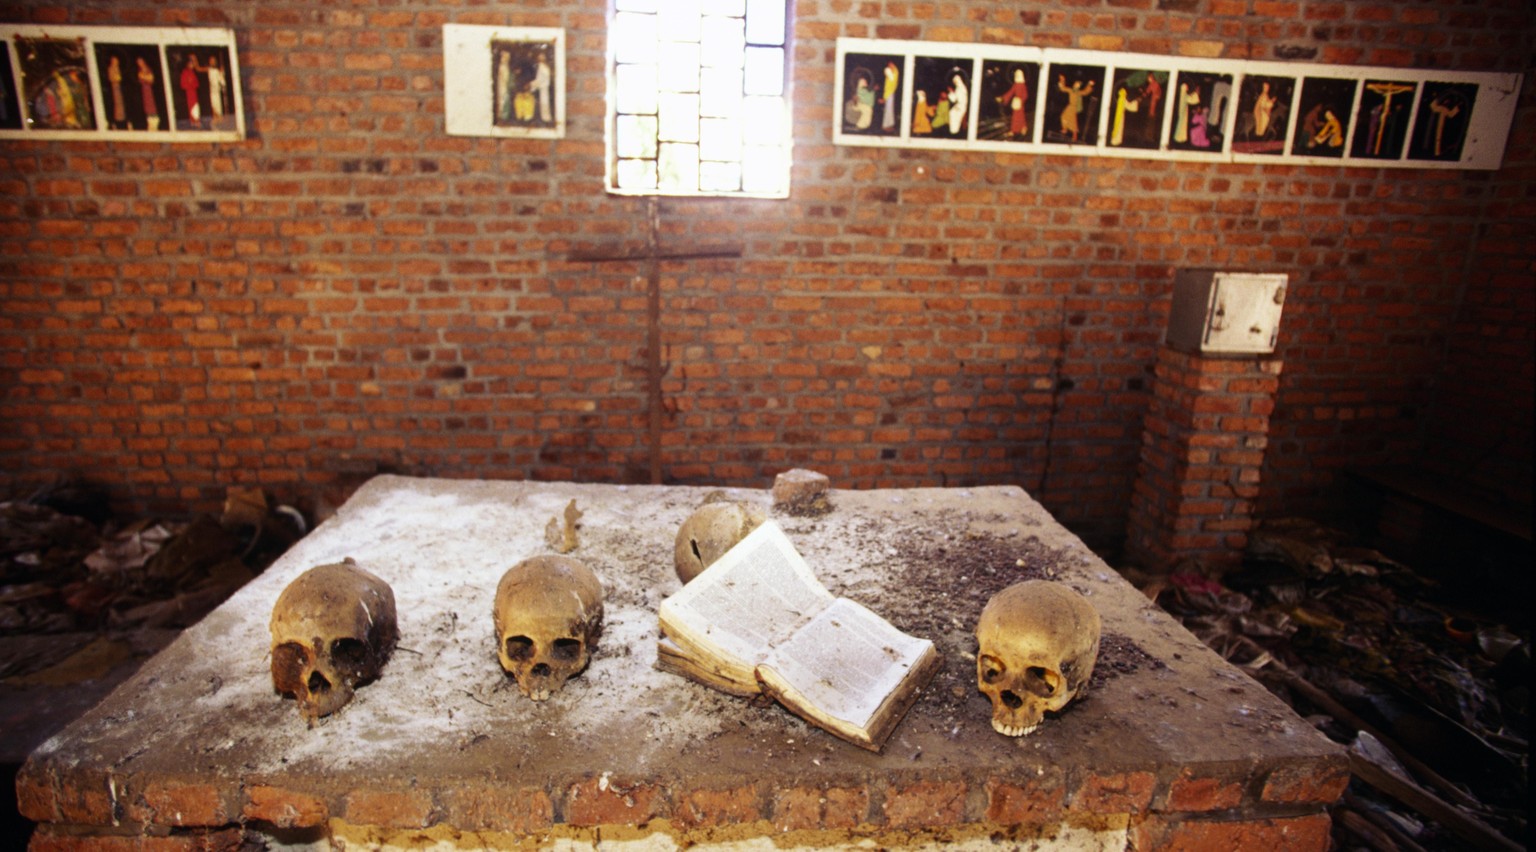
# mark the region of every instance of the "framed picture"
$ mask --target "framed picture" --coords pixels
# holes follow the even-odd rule
[[[0,42],[0,130],[18,130],[22,128],[23,118],[13,68],[11,47],[8,43]]]
[[[24,125],[38,130],[77,131],[95,130],[97,126],[93,105],[86,46],[84,38],[24,37],[15,40],[22,87]]]
[[[1040,62],[983,59],[979,85],[978,116],[976,123],[976,139],[1003,141],[1016,144],[1034,141],[1040,99]]]
[[[443,28],[446,130],[450,135],[540,138],[562,138],[565,134],[565,37],[563,28],[528,28],[446,24]]]
[[[204,132],[231,129],[234,119],[227,70],[230,64],[229,48],[215,45],[179,45],[165,47],[166,65],[170,72],[174,104],[172,112],[176,129],[181,131]]]
[[[1476,104],[1478,89],[1477,84],[1425,81],[1414,123],[1414,132],[1409,144],[1408,159],[1452,162],[1460,160]]]
[[[94,44],[100,97],[108,127],[113,130],[155,133],[169,132],[173,127],[167,100],[161,45],[102,42]],[[228,67],[228,57],[226,53],[223,67]],[[233,120],[233,109],[228,109],[229,116]],[[229,94],[226,81],[225,94]]]
[[[1225,128],[1234,104],[1233,75],[1217,72],[1180,70],[1175,79],[1172,105],[1173,117],[1167,145],[1170,150],[1217,154],[1223,153],[1226,134]]]
[[[969,139],[973,123],[974,62],[972,58],[963,56],[925,54],[914,57],[912,79],[915,100],[921,92],[927,116],[928,133],[921,133],[922,128],[914,124],[913,136],[942,141],[963,141]],[[919,108],[914,104],[914,117]]]
[[[0,68],[0,138],[106,139],[179,142],[234,141],[245,137],[244,113],[233,31],[225,29],[0,26],[5,51]]]
[[[904,112],[902,108],[902,84],[906,62],[904,55],[853,53],[844,56],[839,70],[843,94],[839,101],[843,133],[873,136],[898,137],[904,124]]]
[[[1140,68],[1116,68],[1112,74],[1107,145],[1112,148],[1155,150],[1161,147],[1162,134],[1168,109],[1167,89],[1172,72],[1162,69]]]
[[[1291,139],[1290,152],[1292,156],[1343,158],[1345,151],[1345,143],[1349,136],[1358,81],[1327,77],[1308,77],[1303,80],[1297,112],[1298,118]]]
[[[1402,155],[1412,116],[1411,106],[1418,88],[1415,82],[1392,79],[1368,79],[1363,82],[1355,115],[1355,132],[1350,147],[1350,156],[1359,159],[1398,160]]]
[[[1235,152],[1273,156],[1284,155],[1288,123],[1291,116],[1293,96],[1296,90],[1296,77],[1262,75],[1245,75],[1240,88],[1234,125],[1232,148]]]
[[[1046,75],[1045,113],[1046,117],[1042,138],[1044,142],[1075,146],[1097,146],[1101,108],[1105,88],[1106,66],[1068,63],[1051,63]]]
[[[1516,73],[1439,71],[1167,56],[1057,48],[839,37],[832,128],[833,144],[952,149],[1199,162],[1217,161],[1345,166],[1493,169],[1500,167],[1524,77]],[[634,91],[654,98],[654,80]]]

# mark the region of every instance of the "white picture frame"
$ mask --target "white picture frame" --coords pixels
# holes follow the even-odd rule
[[[447,134],[459,136],[508,137],[555,139],[564,137],[566,109],[565,30],[557,28],[444,24],[443,31],[445,126]]]
[[[1444,169],[1497,169],[1501,166],[1523,78],[1519,73],[1471,72],[1194,58],[1084,50],[858,38],[837,39],[832,134],[836,145],[990,151],[1185,161]],[[965,113],[944,115],[942,110],[962,104]],[[880,86],[882,71],[885,79],[899,73],[899,82]],[[879,120],[888,114],[899,117],[894,127]],[[893,88],[899,101],[888,103],[885,90]],[[948,117],[942,131],[933,120]]]
[[[239,60],[233,30],[218,28],[167,28],[0,25],[0,139],[116,140],[146,142],[201,143],[244,140],[246,130]]]

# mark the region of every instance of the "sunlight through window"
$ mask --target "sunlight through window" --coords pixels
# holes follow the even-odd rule
[[[788,197],[791,144],[787,84],[787,0],[615,0],[610,37],[610,91],[607,127],[608,190],[619,194]]]

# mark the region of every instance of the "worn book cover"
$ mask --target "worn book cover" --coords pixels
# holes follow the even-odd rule
[[[741,697],[767,693],[790,710],[839,737],[878,752],[940,663],[933,642],[906,634],[863,605],[831,594],[819,581],[778,525],[768,520],[661,605],[658,667]]]

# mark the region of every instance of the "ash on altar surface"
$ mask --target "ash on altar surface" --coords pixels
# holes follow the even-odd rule
[[[960,534],[908,529],[899,532],[892,543],[900,569],[880,604],[879,613],[902,631],[932,640],[946,661],[926,690],[931,700],[939,701],[943,710],[958,710],[967,700],[980,695],[976,687],[974,629],[981,612],[992,596],[1013,583],[1036,579],[1070,583],[1077,558],[1066,549],[1051,547],[1035,536],[1004,535],[970,532]],[[1156,669],[1167,668],[1128,637],[1105,630],[1090,687],[1096,688],[1113,678],[1135,672],[1144,666]]]

